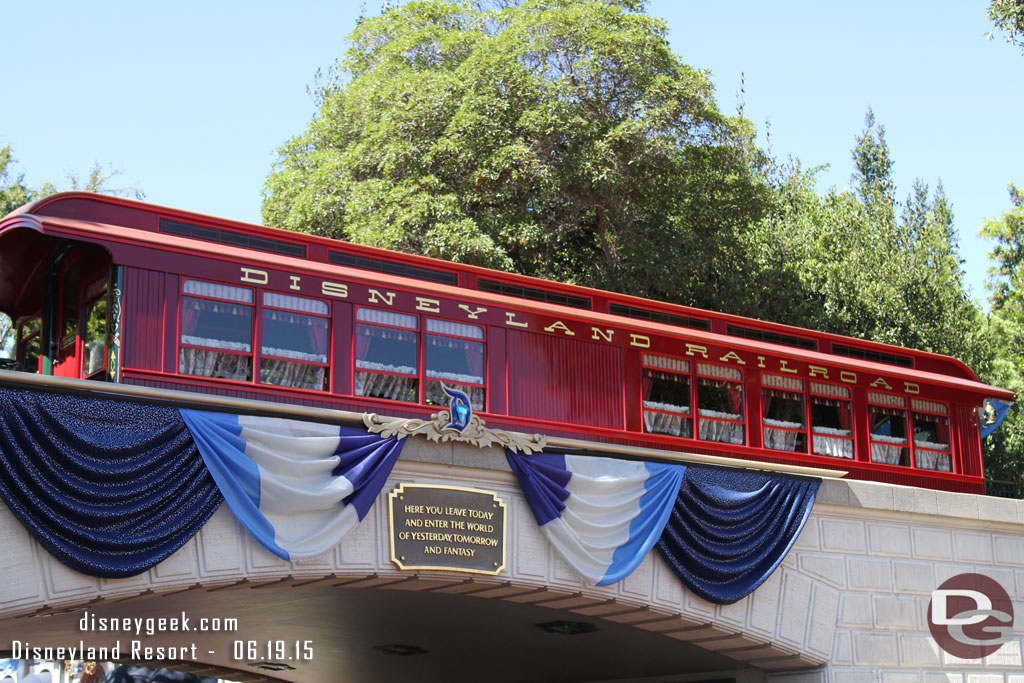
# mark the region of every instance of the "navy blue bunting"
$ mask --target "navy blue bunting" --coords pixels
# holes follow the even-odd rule
[[[745,597],[765,581],[783,560],[805,524],[814,502],[821,480],[762,474],[748,471],[690,466],[686,469],[681,489],[668,522],[656,547],[683,583],[700,597],[717,604],[731,604]]]
[[[188,541],[219,507],[223,498],[205,466],[177,409],[131,402],[0,388],[0,496],[33,537],[61,562],[80,572],[103,579],[134,576],[156,565]]]

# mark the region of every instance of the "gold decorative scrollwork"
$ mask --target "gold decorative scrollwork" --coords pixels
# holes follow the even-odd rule
[[[411,435],[422,435],[432,441],[441,443],[451,441],[466,442],[481,448],[497,446],[528,455],[542,450],[546,444],[546,437],[539,434],[528,435],[487,428],[484,421],[476,415],[472,416],[467,427],[460,433],[457,429],[444,428],[451,423],[451,415],[447,409],[431,415],[431,421],[412,418],[388,418],[372,413],[363,415],[364,424],[371,433],[377,433],[386,438],[394,436],[401,439]]]

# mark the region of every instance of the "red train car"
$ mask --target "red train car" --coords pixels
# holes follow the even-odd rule
[[[987,399],[1012,401],[1013,393],[982,384],[964,363],[949,357],[231,221],[111,197],[66,192],[27,205],[0,221],[0,308],[16,322],[16,369],[44,374],[426,419],[445,400],[441,383],[462,390],[490,426],[590,441],[842,470],[857,478],[966,492],[984,492],[978,410]]]

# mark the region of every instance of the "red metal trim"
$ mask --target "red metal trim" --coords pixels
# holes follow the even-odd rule
[[[639,320],[481,292],[432,283],[431,292],[438,295],[501,306],[511,310],[531,311],[561,319],[573,319],[628,329],[653,332],[663,336],[719,345],[724,347],[797,359],[814,364],[823,364],[850,370],[947,385],[962,389],[972,389],[998,397],[1011,398],[1012,392],[982,385],[975,380],[939,374],[787,347],[709,332],[695,331]],[[372,274],[360,270],[309,262],[305,260],[250,251],[222,245],[214,245],[217,249],[205,249],[205,243],[169,235],[113,226],[104,226],[108,230],[95,238],[99,241],[145,242],[162,249],[193,255],[197,252],[209,251],[212,257],[251,265],[258,263],[274,270],[287,268],[294,272],[306,272],[333,279],[341,278],[379,287]],[[388,284],[388,290],[423,293],[423,282],[394,276]],[[81,230],[95,234],[98,226],[68,219],[47,222],[47,228]],[[952,361],[967,369],[957,360],[911,349],[899,349],[903,352],[932,357],[943,362]]]

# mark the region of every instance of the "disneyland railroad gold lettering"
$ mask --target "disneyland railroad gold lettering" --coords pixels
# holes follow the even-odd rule
[[[243,267],[241,267],[242,277],[239,279],[243,282],[264,285],[268,283],[269,279],[269,275],[267,271]]]
[[[798,361],[781,358],[774,358],[727,346],[702,344],[680,339],[670,341],[681,346],[678,350],[658,350],[669,355],[695,356],[708,360],[716,358],[718,362],[741,366],[751,363],[760,369],[792,376],[832,380],[838,371],[838,380],[847,384],[858,384],[857,373],[816,364],[794,367]],[[559,318],[536,321],[524,318],[525,312],[501,309],[502,321],[490,320],[491,324],[501,324],[509,328],[533,329],[537,327],[544,333],[565,337],[576,337],[587,333],[590,340],[615,346],[624,345],[632,348],[651,349],[654,342],[651,336],[637,332],[623,331],[628,337],[619,337],[617,329],[600,327],[586,321]],[[483,315],[491,310],[487,306],[373,287],[358,285],[354,294],[356,302],[465,319],[471,321],[485,322]],[[294,291],[303,290],[304,280],[300,275],[285,274],[249,267],[241,267],[240,281],[247,284],[265,285],[272,281],[282,280],[281,286]],[[319,295],[336,299],[350,299],[353,295],[350,283],[322,280]],[[898,392],[896,380],[877,376],[869,386]],[[920,395],[920,385],[914,382],[902,382],[904,394]]]
[[[348,298],[348,288],[346,284],[327,281],[323,281],[321,287],[321,293],[325,296],[336,298]]]

